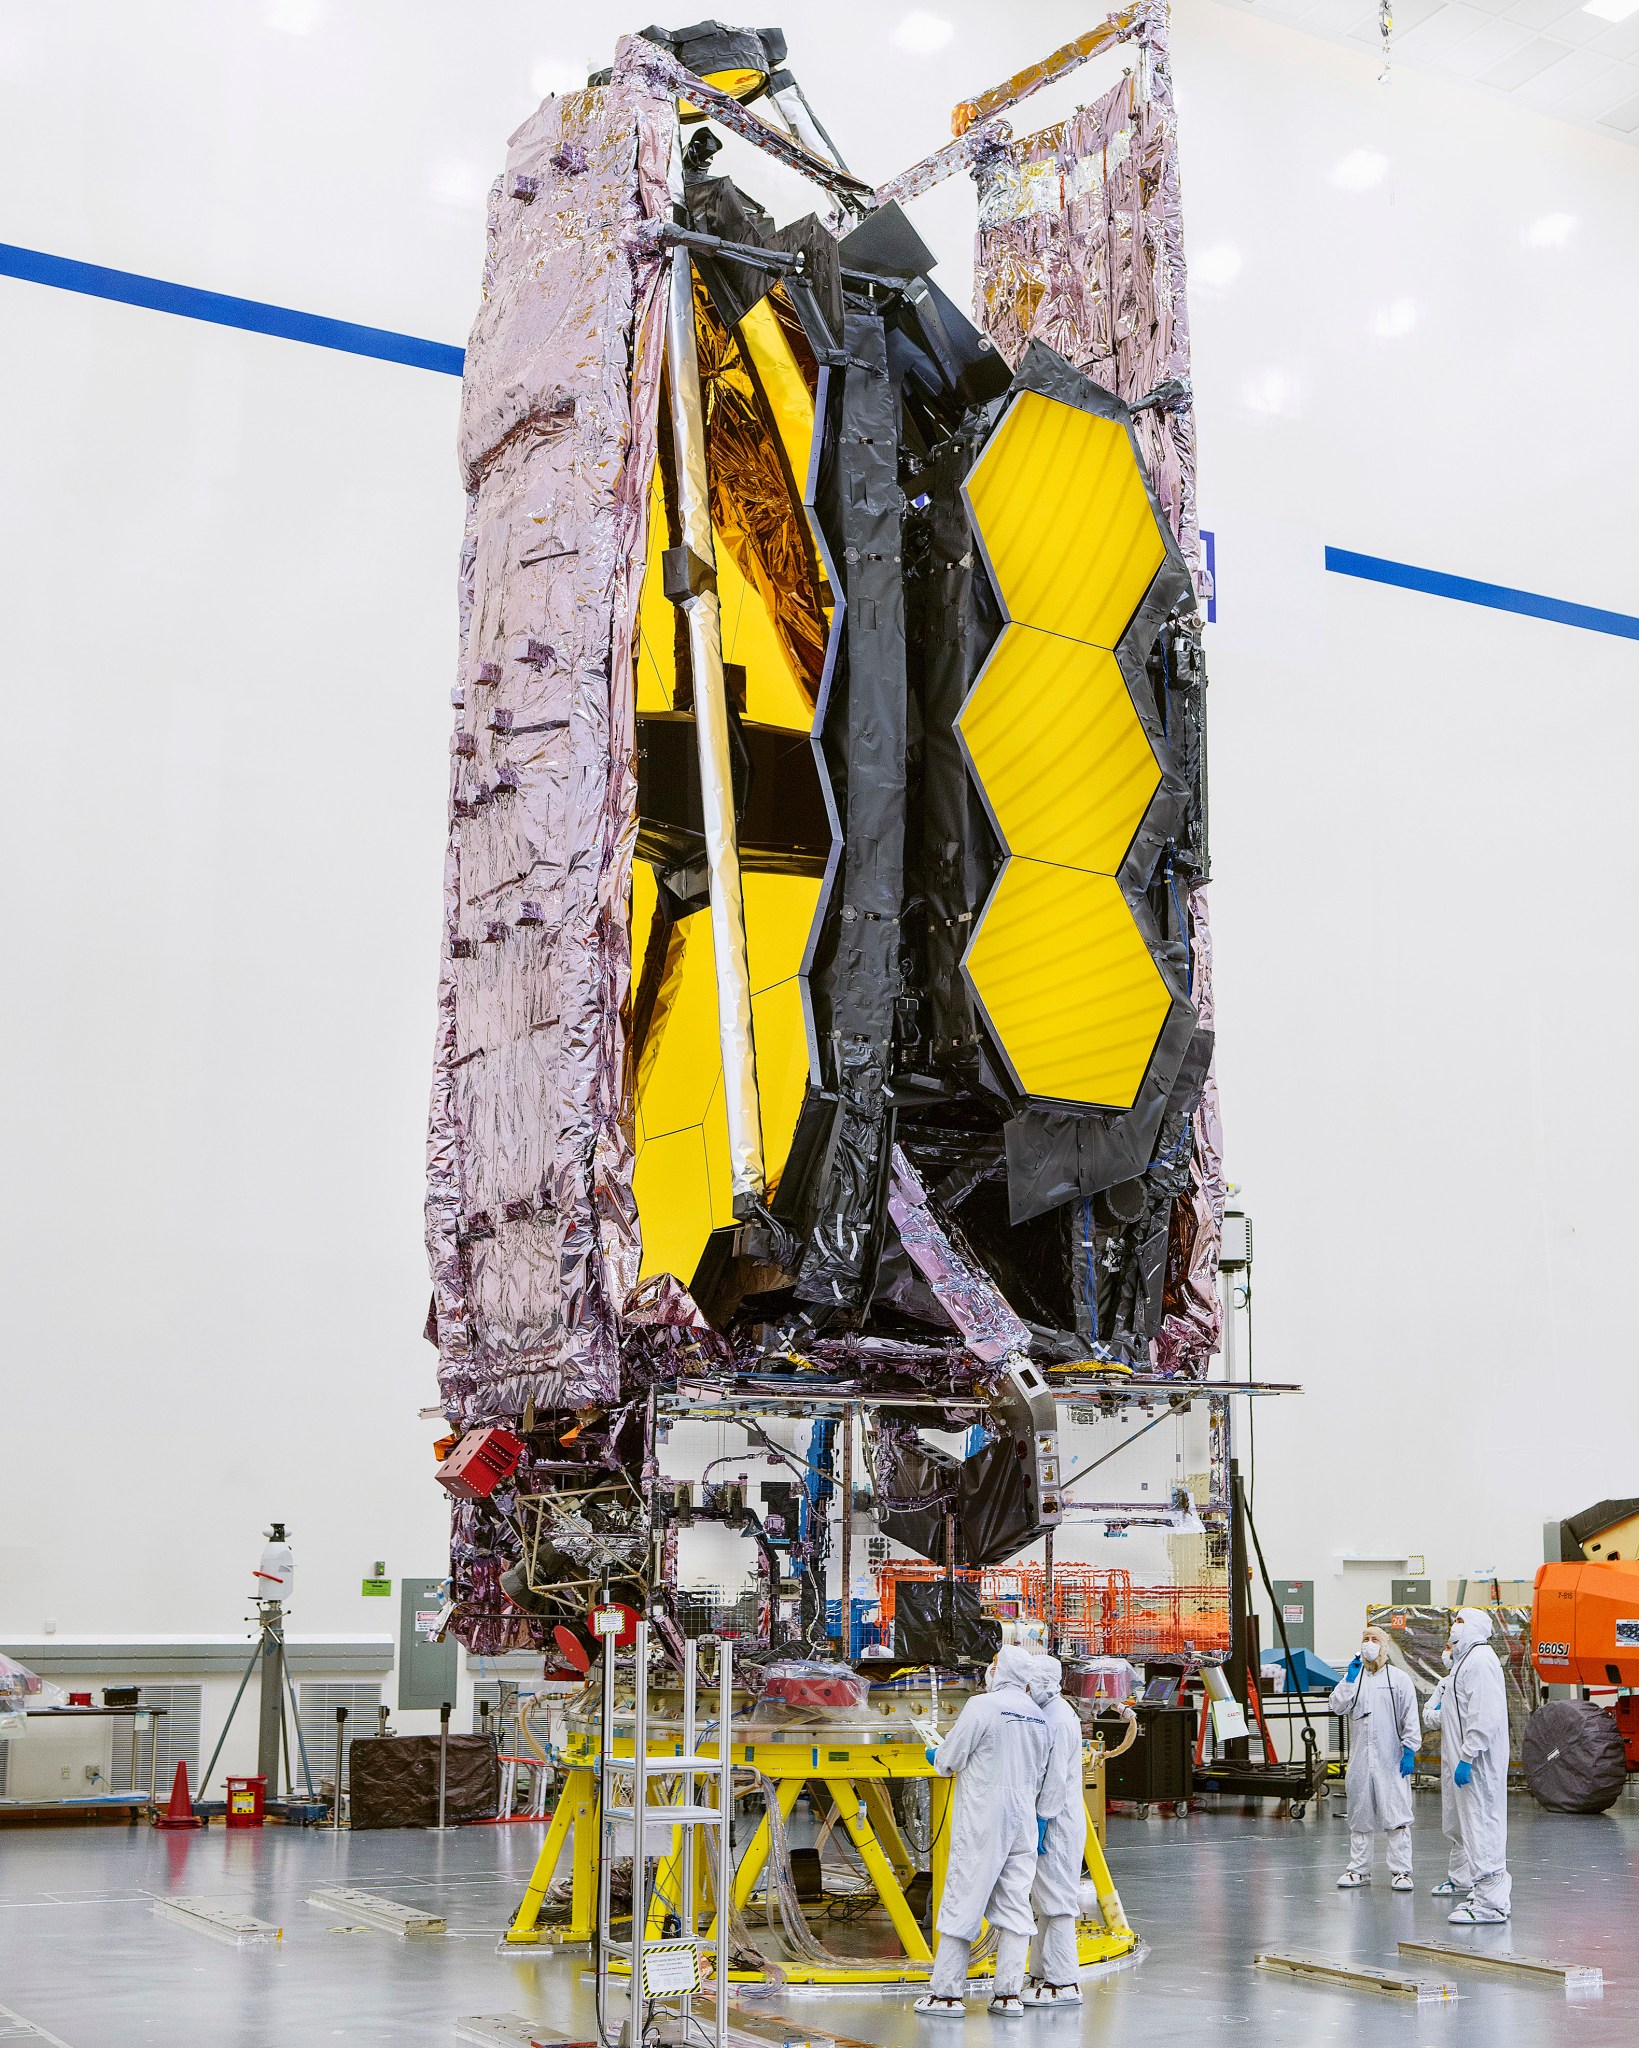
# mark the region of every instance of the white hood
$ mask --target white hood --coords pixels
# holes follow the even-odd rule
[[[1046,1654],[1037,1654],[1032,1659],[1033,1669],[1029,1676],[1027,1688],[1032,1699],[1040,1706],[1045,1707],[1049,1701],[1060,1694],[1062,1686],[1062,1666],[1059,1659]]]
[[[1490,1642],[1493,1632],[1491,1616],[1482,1610],[1464,1607],[1459,1612],[1451,1630],[1451,1643],[1454,1655],[1461,1655],[1465,1650]]]
[[[1033,1670],[1038,1660],[1029,1652],[1014,1646],[1004,1645],[998,1652],[991,1668],[987,1683],[989,1690],[993,1692],[1009,1688],[1015,1688],[1029,1692]]]

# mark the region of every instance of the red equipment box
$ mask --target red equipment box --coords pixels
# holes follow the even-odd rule
[[[485,1499],[516,1472],[525,1452],[524,1441],[501,1427],[487,1427],[468,1433],[443,1461],[435,1475],[439,1483],[456,1498],[466,1500]]]
[[[1630,1771],[1639,1770],[1639,1696],[1630,1692],[1621,1694],[1611,1703],[1609,1708],[1623,1739]]]
[[[826,1666],[792,1661],[766,1666],[761,1697],[796,1711],[829,1715],[863,1708],[869,1701],[869,1683],[845,1665]]]
[[[263,1826],[266,1788],[266,1777],[258,1775],[241,1777],[229,1776],[226,1781],[227,1794],[225,1824],[229,1828],[259,1828]]]

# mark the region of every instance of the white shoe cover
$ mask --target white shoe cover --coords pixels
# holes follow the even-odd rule
[[[1083,2005],[1083,1996],[1078,1984],[1049,1985],[1040,1980],[1034,1980],[1026,1987],[1022,1995],[1022,2003],[1028,2007],[1073,2007]]]

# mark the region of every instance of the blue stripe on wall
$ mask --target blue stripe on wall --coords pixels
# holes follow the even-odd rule
[[[1324,553],[1327,571],[1614,636],[1639,639],[1639,617],[1575,603],[1327,546]]]
[[[459,377],[463,373],[464,349],[410,335],[204,290],[0,243],[0,275],[170,314]]]
[[[178,316],[459,377],[465,368],[463,348],[390,330],[348,322],[0,243],[0,275]],[[1412,566],[1326,545],[1326,571],[1615,636],[1639,640],[1639,617]],[[1215,535],[1203,534],[1210,574],[1215,570]],[[1216,590],[1208,606],[1208,619],[1216,616]]]

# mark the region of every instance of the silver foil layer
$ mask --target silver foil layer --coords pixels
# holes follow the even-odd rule
[[[651,86],[624,39],[610,86],[550,99],[514,134],[491,205],[484,300],[468,345],[458,448],[469,504],[461,571],[461,637],[426,1215],[441,1386],[450,1418],[461,1425],[610,1401],[618,1394],[620,1320],[640,1263],[625,1085],[624,1014],[630,982],[628,911],[635,818],[632,650],[656,437],[661,368],[664,257],[647,223],[669,216],[667,173],[676,124],[670,100]]]
[[[1189,380],[1190,354],[1176,130],[1164,5],[1141,9],[1132,30],[1143,60],[1131,75],[1060,125],[985,151],[975,165],[980,220],[975,287],[980,322],[1010,363],[1017,363],[1030,339],[1039,339],[1130,404],[1172,379]],[[1134,424],[1148,473],[1202,595],[1206,592],[1196,509],[1194,411],[1187,403],[1141,413]]]
[[[1031,1333],[1011,1309],[1001,1291],[951,1229],[936,1216],[916,1168],[897,1144],[892,1151],[888,1211],[906,1251],[975,1358],[993,1364],[1013,1353],[1028,1353]]]

